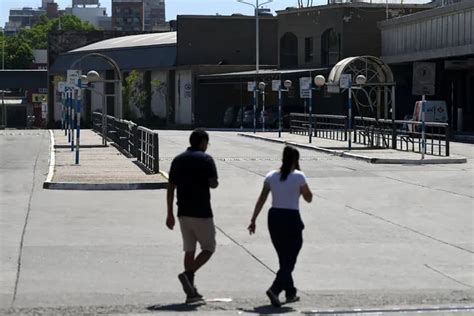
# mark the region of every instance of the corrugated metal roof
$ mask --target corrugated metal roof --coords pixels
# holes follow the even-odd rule
[[[135,35],[123,36],[105,40],[98,42],[70,51],[71,52],[80,52],[91,51],[106,50],[126,48],[140,47],[145,46],[155,46],[176,45],[177,41],[177,32],[167,32],[163,33],[156,33]]]
[[[135,69],[158,69],[174,67],[176,64],[176,46],[144,46],[140,47],[125,48],[118,50],[111,49],[99,51],[113,59],[118,65],[122,71],[129,71]],[[92,52],[90,51],[81,51],[79,52],[60,54],[53,64],[50,66],[49,71],[54,74],[66,72],[76,60]],[[88,70],[93,69],[97,71],[111,69],[110,65],[105,62],[101,58],[91,57],[83,60],[76,65],[77,69]]]

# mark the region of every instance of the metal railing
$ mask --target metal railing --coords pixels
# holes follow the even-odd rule
[[[394,120],[378,119],[367,117],[355,116],[353,126],[353,142],[365,145],[370,148],[382,148],[421,153],[423,148],[422,143],[422,134],[421,129],[422,123],[418,121]],[[343,141],[347,141],[349,136],[348,123],[348,116],[316,114],[312,116],[312,124],[313,136],[323,138]],[[425,153],[431,155],[446,156],[450,156],[449,139],[450,129],[448,123],[425,122],[425,135],[426,149]],[[309,114],[297,113],[290,113],[290,134],[308,135],[310,128]]]
[[[322,138],[345,141],[348,137],[347,128],[347,116],[339,115],[334,115],[314,114],[312,117],[312,125],[313,136]],[[299,113],[290,113],[290,133],[304,135],[308,135],[310,125],[309,118],[309,114]]]
[[[136,157],[139,164],[140,164],[149,171],[155,173],[159,173],[159,140],[158,133],[144,127],[138,125],[131,121],[119,119],[109,115],[107,115],[105,119],[105,124],[107,124],[107,138],[114,143],[124,152],[131,157]],[[92,118],[93,130],[102,136],[102,113],[98,112],[92,112]]]
[[[389,148],[404,151],[408,151],[422,153],[422,122],[417,121],[376,119],[364,117],[354,117],[354,142],[366,145],[372,148]],[[449,137],[450,129],[448,123],[425,122],[425,130],[426,154],[441,156],[450,156],[450,148]]]
[[[143,164],[147,169],[152,171],[155,173],[159,173],[159,138],[158,133],[144,127],[140,126],[137,129],[137,138],[138,142],[137,151],[137,158],[139,163]]]

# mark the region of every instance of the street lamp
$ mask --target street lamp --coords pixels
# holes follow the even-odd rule
[[[254,9],[255,16],[256,22],[256,31],[255,29],[256,37],[256,74],[260,73],[259,72],[259,12],[259,8],[266,4],[273,2],[273,0],[270,0],[259,4],[259,0],[256,0],[256,3],[254,4],[241,0],[237,0],[237,2],[249,5],[253,7]]]
[[[281,137],[282,127],[282,91],[288,92],[290,87],[292,86],[292,81],[290,80],[286,80],[285,79],[284,84],[285,89],[282,89],[281,82],[280,80],[280,82],[278,92],[278,97],[279,103],[278,110],[278,114],[279,120],[278,118],[279,124],[278,136],[279,138]]]
[[[2,89],[2,111],[3,122],[2,122],[5,129],[7,126],[6,107],[6,106],[4,102],[4,96],[5,92],[3,86]],[[2,69],[3,71],[5,69],[4,65],[5,47],[5,41],[6,43],[5,34],[5,30],[6,29],[2,28]]]
[[[348,97],[348,128],[349,132],[348,143],[348,149],[351,150],[352,142],[352,90],[355,89],[360,89],[362,88],[360,87],[366,83],[366,77],[363,75],[357,75],[355,81],[357,87],[353,87],[352,82],[352,80],[349,80]]]
[[[106,115],[107,110],[106,105],[106,97],[104,93],[98,92],[100,91],[93,89],[95,90],[89,89],[93,91],[102,96],[103,101],[102,104],[102,143],[105,147],[107,144],[106,136],[107,134],[107,119]],[[92,70],[87,73],[87,76],[84,76],[87,82],[88,85],[88,83],[101,82],[106,82],[110,80],[102,80],[102,79],[97,71],[93,70]]]
[[[249,5],[253,7],[255,16],[256,24],[255,35],[256,33],[256,72],[254,90],[254,104],[253,109],[254,127],[253,129],[255,134],[256,130],[256,110],[258,106],[258,96],[256,83],[258,74],[259,74],[259,12],[259,8],[266,4],[273,2],[273,0],[269,0],[265,2],[261,3],[257,0],[255,4],[241,0],[237,0],[237,2]]]
[[[312,141],[313,128],[312,113],[313,112],[312,105],[312,90],[313,90],[311,81],[310,80],[309,87],[309,136],[309,143],[313,142]],[[320,75],[318,75],[314,78],[314,82],[316,86],[321,87],[325,84],[325,80],[324,76]]]

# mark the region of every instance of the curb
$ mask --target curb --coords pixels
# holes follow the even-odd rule
[[[98,191],[103,190],[142,190],[163,189],[167,188],[167,182],[161,182],[139,183],[79,183],[57,182],[46,182],[42,185],[44,189],[59,190],[79,190],[90,191],[94,190]]]
[[[50,152],[49,169],[47,177],[43,185],[43,187],[44,189],[46,184],[51,183],[51,182],[54,175],[55,159],[55,140],[53,131],[51,129],[49,130],[50,136]]]
[[[423,159],[425,160],[417,159],[401,159],[379,158],[371,157],[347,152],[343,152],[324,148],[310,145],[302,144],[284,140],[267,138],[262,136],[245,134],[241,133],[237,133],[238,136],[246,137],[271,142],[283,144],[288,144],[297,147],[317,151],[336,156],[348,158],[363,161],[374,164],[409,164],[416,165],[439,164],[455,164],[466,163],[467,159],[463,157],[461,158],[457,158]]]

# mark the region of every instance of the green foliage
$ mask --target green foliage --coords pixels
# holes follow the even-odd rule
[[[33,53],[31,48],[28,43],[21,41],[17,40],[16,36],[15,36],[5,38],[5,58],[4,60],[6,69],[20,69],[29,68],[34,59]]]
[[[132,70],[125,79],[123,102],[124,106],[125,117],[128,119],[136,119],[136,117],[133,110],[135,109],[139,111],[141,115],[144,115],[144,110],[147,97],[146,93],[144,90],[144,85],[143,74],[136,70]]]
[[[40,21],[30,29],[23,29],[18,34],[4,37],[2,33],[0,44],[2,46],[5,39],[5,69],[16,69],[29,68],[34,59],[32,49],[47,49],[48,43],[48,33],[60,30],[65,31],[89,31],[96,30],[95,27],[87,22],[82,22],[78,17],[71,15],[64,15],[59,18],[49,19],[44,15],[40,17]],[[0,54],[0,58],[3,51]]]
[[[22,29],[18,35],[21,40],[29,43],[30,46],[34,49],[47,49],[47,40],[49,32],[64,31],[92,31],[97,29],[88,22],[84,22],[74,15],[65,14],[58,18],[50,19],[45,16],[46,15],[41,16],[40,21],[30,29]]]

